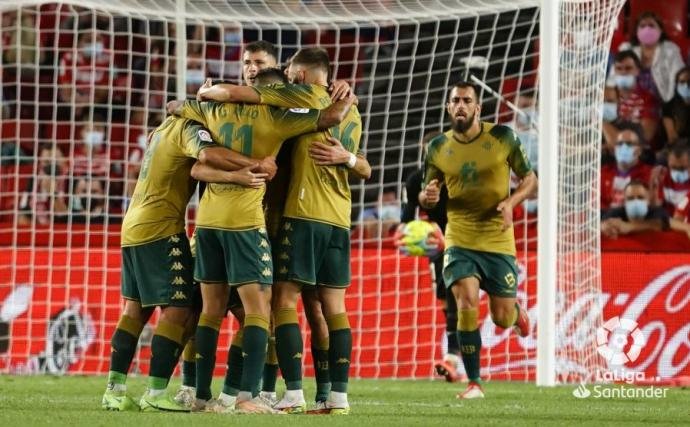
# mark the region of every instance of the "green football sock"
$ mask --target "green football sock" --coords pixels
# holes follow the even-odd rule
[[[352,346],[352,335],[348,318],[346,313],[340,313],[326,318],[329,332],[329,367],[331,383],[332,392],[347,393],[348,380]]]
[[[314,367],[315,377],[317,387],[315,401],[326,401],[328,397],[331,387],[328,361],[329,355],[329,341],[327,337],[324,341],[317,341],[317,339],[312,336],[312,344],[311,348]]]
[[[182,360],[183,360],[182,367],[182,385],[189,387],[196,387],[196,363],[195,358],[196,350],[194,338],[193,336],[187,343],[183,351]]]
[[[262,387],[262,391],[267,392],[275,392],[275,389],[277,380],[278,368],[279,368],[276,350],[275,337],[269,337],[267,351],[266,362],[264,366]]]
[[[458,338],[463,364],[469,380],[476,382],[480,382],[480,362],[481,340],[481,335],[478,328],[478,309],[462,309],[458,311]]]
[[[243,365],[244,361],[242,351],[243,333],[242,335],[243,326],[241,325],[233,337],[228,355],[227,364],[227,368],[223,388],[223,393],[232,396],[237,396],[240,390],[242,377]]]
[[[196,380],[196,397],[200,399],[207,400],[211,399],[212,395],[210,387],[215,366],[216,354],[218,337],[223,318],[218,318],[205,315],[203,312],[200,316],[195,336],[196,354],[195,353],[197,375]]]
[[[297,312],[295,308],[278,309],[275,313],[275,325],[276,347],[278,360],[281,372],[286,383],[287,390],[302,390],[302,368],[303,344],[301,332],[299,328]]]
[[[110,370],[108,378],[108,383],[117,384],[125,384],[127,374],[136,350],[139,336],[144,326],[144,324],[126,315],[122,315],[119,321],[111,340],[111,353]]]
[[[173,324],[164,320],[160,320],[157,326],[152,339],[151,348],[152,353],[149,376],[149,388],[155,390],[160,390],[165,389],[174,369],[177,364],[182,348],[183,337],[185,331],[183,326]]]
[[[268,337],[269,319],[261,315],[255,314],[246,314],[244,322],[242,348],[244,358],[241,385],[240,391],[245,392],[251,392],[252,396],[258,395],[262,376],[263,368],[265,363]]]

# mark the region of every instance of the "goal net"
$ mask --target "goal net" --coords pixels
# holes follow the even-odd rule
[[[398,0],[322,1],[116,0],[105,2],[84,0],[59,2],[21,1],[1,5],[3,66],[1,71],[2,137],[0,176],[0,366],[1,372],[102,373],[108,370],[109,342],[121,310],[119,226],[137,177],[147,133],[162,121],[166,101],[194,93],[205,77],[241,82],[242,44],[261,39],[277,45],[282,62],[302,46],[321,45],[329,51],[335,77],[350,82],[359,98],[364,127],[362,144],[374,171],[367,182],[352,181],[353,202],[352,261],[353,280],[346,299],[353,331],[353,377],[431,378],[434,361],[442,358],[445,321],[434,291],[427,259],[402,256],[392,245],[392,231],[399,220],[404,179],[421,165],[423,136],[446,129],[445,104],[450,84],[462,79],[481,83],[482,120],[513,125],[538,169],[537,134],[539,1],[535,0]],[[559,186],[558,274],[557,289],[557,361],[560,380],[573,381],[597,364],[592,339],[601,314],[596,295],[600,292],[598,213],[599,121],[607,56],[614,21],[624,0],[564,1],[561,11]],[[494,326],[488,314],[486,295],[481,295],[482,373],[492,379],[531,380],[535,375],[536,333],[524,339]],[[520,270],[518,299],[536,321],[536,201],[528,201],[516,211],[516,232]],[[142,338],[134,370],[146,373],[149,351],[146,336]],[[236,325],[229,317],[223,329],[219,349],[223,352]],[[189,206],[188,224],[193,227],[196,202]],[[305,366],[307,376],[312,373],[308,355]],[[217,355],[221,374],[224,354]]]

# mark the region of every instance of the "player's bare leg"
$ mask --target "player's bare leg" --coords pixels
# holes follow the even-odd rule
[[[479,289],[480,283],[477,277],[471,276],[455,281],[451,287],[454,296],[458,307],[458,338],[463,362],[469,381],[467,389],[463,392],[456,397],[464,399],[485,397],[481,388],[480,367],[481,337],[478,325],[479,299]]]
[[[305,315],[309,324],[311,333],[311,348],[317,389],[315,399],[316,409],[324,407],[329,394],[331,386],[328,362],[329,337],[328,332],[328,326],[324,317],[321,303],[315,290],[308,289],[303,289],[302,296],[303,304]]]
[[[286,384],[286,391],[284,396],[274,407],[279,410],[289,413],[302,413],[307,409],[302,387],[302,368],[303,340],[298,322],[297,306],[302,286],[292,282],[278,282],[275,286],[275,291],[273,297],[273,311],[275,318],[276,347],[279,365]]]
[[[524,337],[528,336],[530,331],[530,323],[529,318],[525,310],[521,308],[514,297],[506,297],[490,296],[489,303],[492,320],[498,326],[507,329],[512,327],[519,336]]]
[[[127,374],[136,350],[139,337],[144,326],[150,318],[156,307],[143,308],[138,301],[126,300],[124,309],[111,340],[111,358],[107,389],[102,400],[103,409],[123,411],[128,410],[138,410],[139,408],[132,398],[126,395],[126,382]]]

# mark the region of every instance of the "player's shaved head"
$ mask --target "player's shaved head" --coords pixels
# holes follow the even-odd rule
[[[256,75],[254,79],[254,83],[256,86],[267,85],[277,83],[286,83],[287,79],[283,71],[277,68],[267,68],[259,71]]]

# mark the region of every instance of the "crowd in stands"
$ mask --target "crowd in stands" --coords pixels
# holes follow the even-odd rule
[[[57,222],[119,223],[134,187],[147,142],[146,134],[163,120],[165,103],[175,95],[175,26],[162,21],[111,17],[74,5],[48,4],[2,12],[2,66],[0,70],[0,111],[2,115],[2,167],[20,177],[20,183],[0,183],[6,187],[14,184],[20,194],[10,200],[0,188],[0,221],[9,221],[7,212],[19,212],[18,224],[46,224]],[[650,11],[629,17],[629,26],[618,29],[618,43],[614,43],[604,97],[601,186],[602,232],[607,237],[651,229],[688,231],[690,185],[690,68],[687,64],[687,42],[669,38],[662,20]],[[256,36],[234,25],[211,26],[189,25],[187,31],[186,87],[191,96],[206,77],[238,81],[241,73],[241,43]],[[365,238],[388,233],[399,218],[400,194],[387,192],[356,215],[367,224]],[[521,111],[510,124],[518,134],[533,165],[537,168],[536,95],[533,89],[524,91],[514,101]],[[324,34],[303,31],[301,41],[295,31],[266,32],[260,36],[282,46],[283,61],[299,43],[318,43]],[[536,216],[536,199],[526,201],[517,215]],[[645,226],[628,227],[620,224],[639,222],[644,211]],[[352,77],[352,71],[343,67],[339,76]],[[351,35],[344,31],[340,35],[347,39]]]

